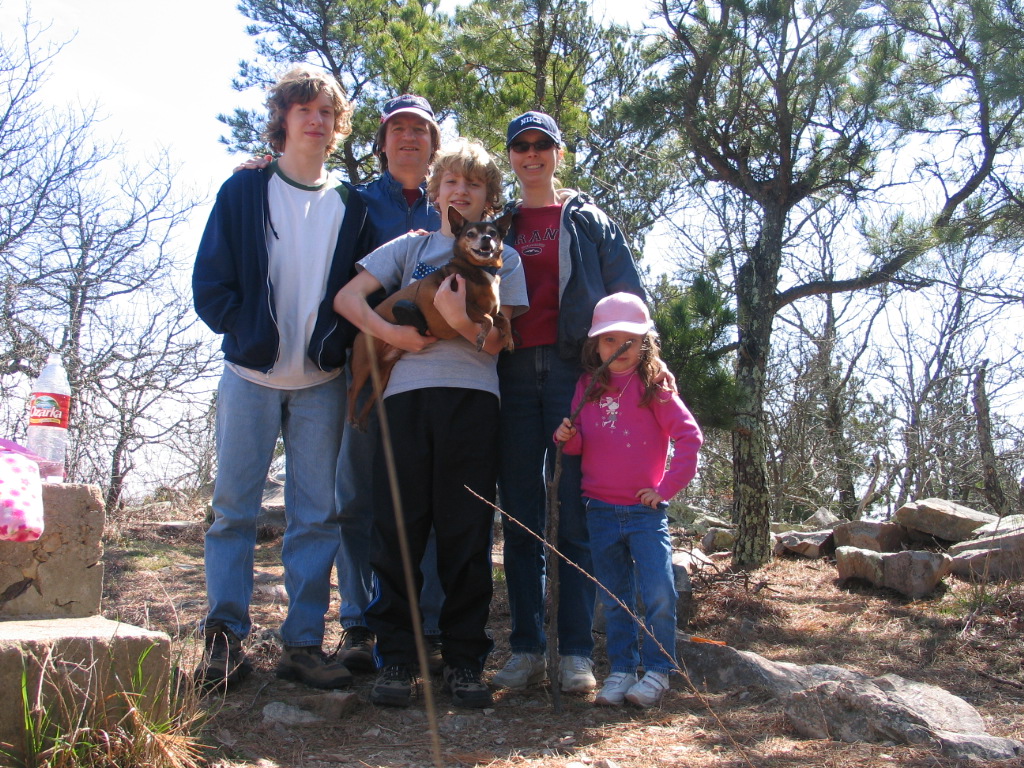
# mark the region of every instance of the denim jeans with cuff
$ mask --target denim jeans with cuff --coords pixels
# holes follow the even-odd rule
[[[637,589],[643,602],[645,615],[640,617],[663,650],[646,633],[642,633],[631,616],[603,590],[597,590],[604,607],[607,624],[607,652],[612,672],[635,673],[641,663],[646,672],[670,673],[675,667],[676,602],[677,598],[671,559],[672,554],[665,502],[655,509],[642,505],[615,505],[584,497],[596,578],[635,614]]]

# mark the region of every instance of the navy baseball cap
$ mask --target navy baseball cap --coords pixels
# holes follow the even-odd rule
[[[538,130],[546,134],[560,146],[562,142],[560,130],[552,117],[542,112],[529,111],[509,122],[507,133],[506,148],[523,132],[533,129]]]
[[[402,113],[409,113],[417,115],[431,122],[436,122],[432,107],[425,98],[410,94],[404,94],[386,102],[382,108],[381,123],[385,122],[395,115]]]

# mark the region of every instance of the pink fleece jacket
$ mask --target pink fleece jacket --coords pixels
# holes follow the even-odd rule
[[[611,374],[611,387],[596,400],[585,403],[576,422],[577,432],[565,445],[564,452],[571,455],[582,455],[582,490],[586,496],[616,505],[634,505],[639,503],[636,494],[642,488],[654,488],[666,502],[688,485],[696,473],[698,451],[703,441],[702,433],[694,418],[677,394],[661,390],[647,406],[640,407],[643,388],[638,376],[628,373]],[[577,382],[572,411],[582,399],[591,375],[586,374]],[[666,469],[670,440],[675,443],[670,466]]]

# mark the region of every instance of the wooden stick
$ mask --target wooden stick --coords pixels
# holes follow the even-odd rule
[[[551,599],[551,609],[547,640],[547,657],[546,664],[551,685],[553,706],[556,713],[561,713],[561,694],[558,676],[557,648],[559,599],[559,559],[554,550],[557,550],[560,509],[558,494],[561,476],[564,443],[558,442],[556,448],[553,472],[547,487],[548,511],[545,538],[550,546],[545,549],[546,572]],[[583,406],[590,397],[601,375],[609,365],[628,349],[632,344],[632,340],[626,340],[595,372],[587,386],[583,397],[570,417],[570,422],[575,423]]]

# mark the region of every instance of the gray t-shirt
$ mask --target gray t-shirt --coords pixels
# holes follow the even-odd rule
[[[476,345],[461,337],[449,340],[440,340],[415,353],[405,352],[393,369],[384,397],[425,387],[453,387],[483,390],[499,396],[496,356],[476,349]],[[438,231],[425,236],[407,234],[385,244],[368,255],[358,263],[359,268],[366,270],[378,280],[389,294],[428,274],[434,268],[441,267],[451,259],[454,239]],[[520,257],[512,248],[505,245],[499,287],[500,304],[513,307],[513,314],[519,314],[528,308],[527,290]]]

